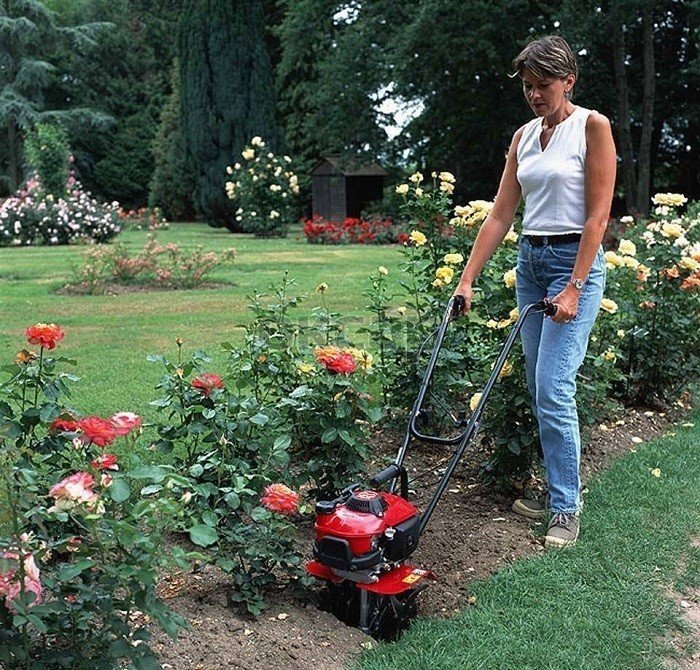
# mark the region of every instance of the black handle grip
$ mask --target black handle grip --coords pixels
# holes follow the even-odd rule
[[[461,295],[455,295],[452,299],[452,317],[455,318],[459,317],[463,312],[465,305],[465,298]]]
[[[370,484],[374,489],[393,479],[400,475],[401,471],[400,467],[394,463],[390,465],[375,475],[370,480]]]
[[[557,305],[553,304],[547,297],[534,305],[534,309],[538,311],[542,311],[547,316],[553,316],[557,311]]]

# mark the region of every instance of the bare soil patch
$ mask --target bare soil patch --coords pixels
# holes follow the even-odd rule
[[[226,577],[207,567],[202,573],[181,575],[162,584],[162,592],[170,606],[190,620],[190,628],[173,641],[157,632],[155,647],[165,668],[177,670],[309,670],[318,668],[343,670],[351,659],[375,641],[316,608],[314,602],[294,600],[287,588],[269,594],[270,608],[256,621],[227,606],[226,592],[230,588]],[[478,448],[464,456],[411,561],[418,566],[433,570],[439,578],[419,597],[419,613],[423,616],[450,616],[468,604],[471,581],[486,578],[508,563],[543,551],[540,535],[543,528],[511,512],[513,495],[497,491],[478,479],[479,466],[489,454]],[[677,407],[667,412],[631,410],[620,420],[586,431],[584,438],[587,445],[582,464],[584,481],[616,457],[636,448],[639,443],[661,435],[684,407]],[[434,490],[433,483],[451,452],[433,446],[417,445],[407,458],[409,473],[432,473],[415,483],[414,502],[420,507],[427,503]],[[402,436],[387,431],[376,433],[374,441],[380,454],[393,454]],[[300,527],[300,550],[310,555],[313,532],[311,520]],[[696,666],[678,666],[685,670]]]

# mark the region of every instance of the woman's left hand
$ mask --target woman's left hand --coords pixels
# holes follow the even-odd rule
[[[578,312],[578,306],[580,295],[580,291],[576,289],[573,285],[568,284],[560,293],[553,298],[551,302],[557,306],[557,312],[551,317],[553,322],[560,323],[567,323],[573,320],[576,316]]]

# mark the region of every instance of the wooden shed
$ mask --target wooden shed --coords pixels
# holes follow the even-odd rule
[[[312,211],[314,216],[320,216],[329,221],[341,221],[348,217],[359,218],[362,210],[368,202],[382,199],[384,183],[387,173],[382,167],[376,164],[361,164],[350,162],[337,156],[329,156],[323,158],[312,171]]]

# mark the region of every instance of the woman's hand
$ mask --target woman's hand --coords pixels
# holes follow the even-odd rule
[[[557,312],[550,318],[557,323],[568,323],[574,319],[578,312],[578,306],[580,295],[580,291],[570,284],[569,284],[558,294],[550,301],[557,307]]]
[[[461,312],[458,316],[465,315],[470,311],[472,302],[473,292],[472,285],[469,283],[463,283],[461,282],[454,291],[453,296],[461,296],[464,300],[464,304],[463,308]]]

